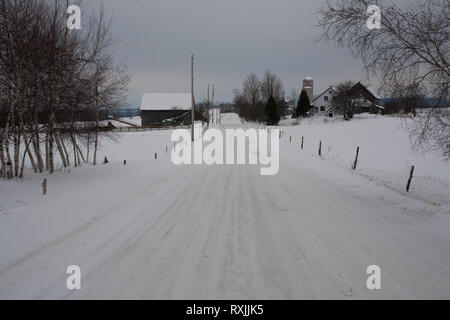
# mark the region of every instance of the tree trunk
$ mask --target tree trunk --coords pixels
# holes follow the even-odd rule
[[[23,73],[22,62],[19,67],[18,86],[17,97],[18,119],[18,125],[17,140],[18,140],[17,149],[18,157],[15,159],[16,163],[15,162],[16,170],[19,171],[20,159],[21,137],[23,134],[24,140],[25,145],[28,150],[29,144],[26,138],[25,133],[25,129],[23,116],[24,112],[24,96],[23,77]],[[16,171],[16,175],[21,177],[23,174],[23,169],[22,169],[19,176]],[[23,161],[25,161],[25,157],[27,152],[25,150],[24,154]],[[24,167],[24,164],[22,164],[22,168]]]
[[[79,150],[76,140],[76,136],[75,133],[72,135],[73,139],[74,152],[76,153],[77,157],[78,166],[81,166],[81,162]]]
[[[27,153],[26,150],[23,154],[22,159],[22,164],[20,170],[19,178],[21,179],[23,178],[23,174],[25,165],[25,161]]]
[[[77,167],[77,153],[74,137],[72,133],[71,135],[72,142],[73,148],[74,164],[75,167]]]
[[[52,112],[50,118],[50,122],[48,136],[48,140],[49,162],[49,173],[52,174],[54,173],[54,136],[53,138],[55,120],[55,116],[54,112]]]
[[[49,169],[49,135],[47,131],[45,138],[45,170],[48,171]]]
[[[5,157],[3,144],[4,140],[4,132],[1,132],[0,135],[0,177],[2,178],[6,178],[6,162]]]
[[[79,153],[79,157],[80,155],[84,163],[86,163],[86,160],[82,152],[82,151],[77,143],[76,142],[76,147]]]
[[[40,143],[39,126],[40,125],[36,124],[34,129],[33,140],[33,142],[32,140],[34,152],[36,156],[38,168],[39,172],[42,173],[44,169],[44,165],[41,152],[40,149]]]
[[[36,157],[37,165],[37,166],[39,173],[42,173],[44,169],[44,166],[42,156],[40,150],[39,142],[39,138],[34,134],[32,143],[34,152]]]
[[[62,146],[65,154],[66,160],[66,164],[67,162],[68,167],[70,167],[70,160],[68,152],[65,145],[64,140],[62,137],[63,136],[59,136],[61,143]]]
[[[87,142],[87,157],[86,162],[89,163],[90,147],[90,133],[88,133]]]
[[[20,131],[16,124],[14,127],[14,175],[16,178],[19,177],[19,173],[20,167],[19,169],[20,155],[20,140],[21,142],[20,135]]]
[[[7,179],[11,179],[12,177],[12,161],[9,149],[9,130],[11,122],[12,115],[12,111],[10,109],[7,122],[5,128],[4,138],[5,138],[6,145],[4,146],[7,159]]]
[[[95,133],[94,150],[94,166],[98,165],[97,164],[97,159],[98,141],[98,127],[99,125],[98,116],[97,114],[97,119],[95,127]]]
[[[12,161],[9,149],[9,145],[7,145],[5,151],[6,149],[7,161],[7,179],[12,179],[13,177],[13,170]]]
[[[60,155],[61,159],[63,163],[64,168],[68,167],[65,155],[63,150],[61,144],[59,137],[59,135],[56,131],[55,133],[55,138],[54,136],[57,145],[58,151]]]
[[[37,172],[37,168],[33,158],[30,152],[29,148],[29,144],[30,144],[32,139],[30,138],[29,142],[24,136],[25,145],[25,149],[26,148],[23,154],[22,161],[22,165],[21,165],[19,178],[22,179],[23,177],[24,170],[25,164],[26,155],[29,154],[32,165],[35,172]]]
[[[32,125],[33,139],[32,144],[33,142],[33,148],[37,161],[38,168],[40,173],[42,173],[44,169],[44,164],[41,152],[40,141],[40,131],[38,111],[37,104],[36,100],[33,104],[33,112]]]
[[[97,163],[97,158],[98,142],[98,127],[97,127],[95,136],[94,149],[94,163],[92,164],[96,165]]]
[[[98,93],[98,89],[96,85],[95,92],[95,103],[96,121],[96,131],[95,135],[94,152],[94,163],[92,164],[96,165],[97,163],[97,153],[98,149],[99,131],[99,112]]]
[[[27,149],[28,156],[29,154],[30,161],[32,165],[34,172],[34,173],[38,173],[39,169],[38,171],[38,166],[35,161],[32,153],[29,147]]]

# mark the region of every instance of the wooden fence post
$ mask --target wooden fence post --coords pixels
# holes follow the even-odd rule
[[[155,160],[157,160],[157,153],[155,153]]]
[[[319,148],[318,155],[321,156],[322,154],[322,141],[320,141],[319,144]]]
[[[43,180],[42,187],[43,189],[42,194],[45,195],[46,195],[47,191],[47,180],[45,177]]]
[[[290,139],[289,141],[291,144],[292,140],[292,136],[290,136]]]
[[[304,148],[304,138],[302,135],[301,149],[303,150]]]
[[[358,161],[359,153],[360,149],[359,145],[357,148],[356,155],[353,165],[353,170],[356,170]]]
[[[411,169],[410,174],[406,188],[406,191],[409,192],[413,176],[415,168],[415,166],[412,166]]]

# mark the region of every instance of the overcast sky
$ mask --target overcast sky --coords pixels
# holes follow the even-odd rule
[[[132,47],[118,41],[114,47],[114,55],[116,62],[126,64],[132,77],[130,85],[129,100],[133,106],[139,106],[143,92],[190,92],[190,58],[193,52],[196,56],[196,100],[200,101],[206,97],[207,83],[215,84],[217,101],[232,101],[233,89],[240,88],[243,80],[248,73],[254,72],[262,76],[265,70],[270,70],[281,78],[288,97],[292,88],[300,88],[304,78],[309,75],[315,79],[315,94],[321,92],[331,84],[344,80],[363,80],[362,66],[361,62],[350,57],[346,50],[337,50],[326,44],[315,42],[320,33],[320,29],[316,27],[315,11],[324,1],[290,0],[138,0],[148,11],[154,19],[154,21],[141,9],[135,0],[105,0],[106,14],[112,18],[111,33]]]

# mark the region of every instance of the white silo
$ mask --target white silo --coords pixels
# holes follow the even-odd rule
[[[313,95],[314,81],[312,77],[306,77],[303,81],[303,86],[302,90],[305,90],[307,93],[311,104],[312,106],[313,100]]]

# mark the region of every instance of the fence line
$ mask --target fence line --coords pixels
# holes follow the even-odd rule
[[[154,131],[167,130],[184,129],[188,129],[191,127],[189,126],[152,126],[148,127],[118,127],[114,129],[112,129],[112,132],[139,132]]]

